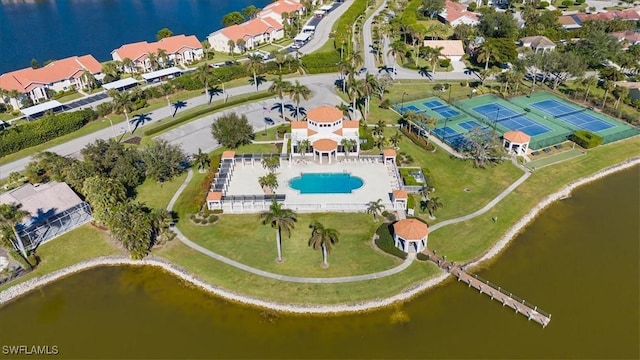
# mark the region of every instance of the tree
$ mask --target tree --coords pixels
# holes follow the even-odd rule
[[[311,143],[310,140],[306,139],[303,140],[298,142],[297,148],[298,146],[298,150],[303,156],[303,158],[311,147]]]
[[[492,7],[485,10],[478,25],[478,31],[486,38],[508,38],[513,40],[517,37],[518,31],[518,25],[512,14],[508,12],[498,12]]]
[[[234,53],[234,49],[236,45],[235,41],[230,39],[231,40],[228,40],[227,44],[229,48],[229,55],[233,55]]]
[[[621,51],[621,43],[604,31],[596,29],[590,29],[588,32],[583,30],[583,38],[574,44],[572,43],[567,46],[567,50],[576,54],[591,68],[596,68],[600,66],[608,60],[615,59],[617,58]],[[586,22],[586,24],[593,23],[591,22]]]
[[[603,98],[602,108],[604,109],[608,96],[608,94],[616,87],[615,82],[611,81],[605,80],[602,85],[602,86],[605,91]]]
[[[616,95],[617,99],[614,105],[615,108],[617,109],[621,101],[622,100],[626,98],[629,94],[630,89],[624,86],[615,86],[614,91],[614,95]]]
[[[488,131],[477,127],[472,129],[467,136],[467,141],[462,151],[471,157],[474,161],[475,166],[479,168],[485,168],[488,163],[497,163],[501,161],[505,151],[501,142],[498,138],[496,133],[492,131]]]
[[[427,54],[426,60],[431,64],[432,68],[432,72],[435,73],[436,65],[441,57],[442,55],[442,50],[445,48],[443,47],[438,46],[433,48],[429,47],[425,47],[428,49]]]
[[[258,87],[257,74],[264,66],[263,61],[263,57],[258,54],[252,54],[248,56],[248,60],[249,61],[245,62],[245,67],[246,65],[248,71],[250,71],[253,75],[254,82],[256,86],[256,92],[258,91]]]
[[[296,103],[296,120],[299,120],[299,113],[300,103],[302,99],[307,100],[311,97],[311,91],[304,85],[300,84],[299,80],[296,80],[294,85],[290,86],[288,90],[289,95],[292,100]]]
[[[153,231],[153,241],[151,246],[153,246],[153,243],[163,243],[169,240],[175,236],[175,234],[169,230],[171,225],[174,221],[174,215],[172,212],[165,209],[160,209],[156,208],[150,210],[149,215]]]
[[[180,145],[174,145],[163,139],[159,139],[153,141],[142,150],[142,158],[145,163],[147,177],[148,177],[160,183],[167,181],[180,174],[185,171],[186,156]]]
[[[242,9],[242,14],[245,18],[252,19],[259,13],[261,9],[253,5],[249,5],[249,6]]]
[[[282,118],[285,119],[284,106],[284,96],[289,90],[292,84],[288,81],[282,80],[281,75],[279,77],[273,80],[272,84],[269,88],[269,91],[277,94],[279,99],[280,99],[281,113]]]
[[[603,79],[616,82],[616,81],[620,81],[626,79],[626,75],[621,71],[613,67],[606,67],[602,69],[601,69],[599,73],[599,76]]]
[[[373,216],[374,221],[377,221],[377,216],[381,214],[385,207],[382,203],[382,199],[378,199],[377,201],[369,201],[371,202],[367,203],[367,207],[366,210],[367,214],[372,214]]]
[[[246,42],[244,39],[240,38],[236,40],[236,47],[241,51],[239,52],[244,53],[246,50]]]
[[[340,144],[343,148],[343,150],[348,157],[349,153],[355,149],[357,145],[357,141],[354,139],[346,138],[342,138]]]
[[[496,59],[495,50],[492,42],[491,42],[486,39],[479,48],[477,52],[477,62],[480,63],[484,61],[485,65],[484,69],[487,70],[489,66],[489,62]]]
[[[32,69],[36,69],[40,67],[39,63],[38,63],[37,59],[33,58],[31,61],[30,65]]]
[[[277,176],[275,173],[271,172],[266,175],[261,177],[259,177],[258,181],[260,186],[264,189],[264,188],[268,188],[273,194],[279,185],[277,180]]]
[[[154,230],[152,218],[149,209],[139,203],[131,201],[127,201],[116,206],[114,213],[110,222],[110,230],[113,237],[122,243],[123,247],[129,252],[132,259],[138,260],[144,258],[152,247]]]
[[[399,147],[400,142],[402,138],[401,134],[399,131],[395,131],[397,132],[389,139],[390,144],[396,149],[400,148]]]
[[[222,23],[223,27],[227,27],[238,24],[242,24],[245,20],[244,16],[239,12],[238,11],[234,11],[223,16],[222,21]]]
[[[475,27],[468,24],[458,24],[454,29],[454,35],[456,39],[463,41],[466,47],[467,46],[472,37],[475,33],[476,32],[476,28]]]
[[[101,67],[101,71],[104,75],[105,73],[105,78],[103,79],[103,83],[106,83],[114,81],[119,79],[119,73],[118,68],[115,62],[113,61],[109,61],[104,63],[103,63]]]
[[[205,60],[209,60],[211,45],[208,40],[205,39],[205,40],[201,42],[201,46],[202,46],[205,57]]]
[[[431,19],[432,19],[438,14],[444,10],[445,6],[445,0],[423,0],[422,5],[422,11],[427,14],[428,14]]]
[[[210,164],[210,158],[206,153],[202,152],[202,148],[198,148],[198,153],[193,155],[193,160],[195,164],[196,164],[198,168],[200,173],[203,173],[205,170]]]
[[[329,266],[327,258],[333,246],[339,242],[339,233],[337,230],[330,228],[326,228],[324,225],[317,221],[313,221],[309,226],[312,230],[312,232],[308,242],[308,245],[314,249],[314,250],[321,249],[323,258],[322,265],[325,268]]]
[[[159,66],[159,62],[158,57],[155,53],[151,52],[147,54],[147,62],[149,65],[150,69],[154,71],[158,70]]]
[[[22,221],[25,217],[30,216],[28,212],[20,209],[20,205],[13,203],[0,204],[0,245],[10,250],[15,249],[29,267],[33,269],[33,265],[28,259],[28,255],[22,243],[19,239],[15,226]]]
[[[266,157],[261,160],[261,163],[264,168],[269,170],[269,172],[275,172],[280,166],[280,158],[277,156],[269,156],[271,157]]]
[[[578,81],[579,85],[585,86],[585,88],[586,88],[584,101],[587,101],[589,93],[592,87],[598,84],[598,80],[597,77],[593,76],[589,76],[584,78],[583,78]]]
[[[239,116],[234,112],[220,116],[211,126],[213,137],[223,146],[232,149],[234,149],[241,145],[246,144],[250,142],[253,134],[253,129],[249,122],[245,114]]]
[[[115,179],[97,175],[86,179],[84,183],[82,191],[86,199],[92,206],[94,220],[99,224],[109,226],[113,217],[118,212],[118,206],[124,203],[127,198],[127,191],[121,182]]]
[[[162,68],[166,68],[168,66],[169,62],[169,58],[167,53],[166,50],[159,48],[158,47],[156,55],[158,60],[159,61],[157,62],[162,64]]]
[[[277,259],[278,263],[283,261],[281,239],[282,232],[284,231],[290,239],[292,229],[294,229],[297,221],[297,217],[296,213],[289,209],[282,208],[282,204],[278,203],[275,199],[273,199],[268,211],[261,213],[260,218],[263,225],[269,224],[271,227],[276,229],[276,237]]]
[[[211,103],[211,99],[212,97],[209,93],[209,83],[211,80],[212,76],[211,69],[208,65],[209,64],[204,64],[200,66],[199,66],[196,71],[196,75],[197,77],[203,85],[205,90],[205,95],[206,97],[207,95],[209,104]]]
[[[159,30],[156,35],[156,39],[159,41],[162,39],[166,38],[171,37],[173,36],[173,32],[169,29],[167,28],[163,28]]]
[[[137,185],[141,184],[144,180],[145,168],[140,152],[135,149],[127,148],[121,143],[111,140],[107,141],[99,139],[95,142],[87,145],[81,150],[87,174],[91,176],[95,175],[115,179],[121,183],[126,189],[127,193],[132,193]]]
[[[432,197],[434,198],[430,198],[425,201],[426,203],[424,208],[423,211],[426,210],[429,212],[429,216],[431,219],[435,219],[435,212],[439,209],[443,207],[443,204],[438,197]],[[422,207],[422,201],[421,203],[421,209]]]

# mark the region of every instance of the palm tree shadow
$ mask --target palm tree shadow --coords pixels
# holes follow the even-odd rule
[[[223,91],[217,86],[209,89],[208,92],[209,100],[208,98],[209,103],[211,102],[214,96],[223,94]]]
[[[254,77],[250,77],[248,81],[249,81],[249,83],[257,88],[261,85],[267,81],[266,77],[262,75],[257,75],[254,83]]]
[[[139,114],[131,120],[129,120],[135,124],[134,128],[132,132],[135,132],[139,127],[143,126],[146,122],[149,122],[153,119],[149,116],[149,112],[145,114]]]
[[[428,68],[423,66],[424,67],[420,67],[418,71],[421,76],[426,77],[431,80],[432,79],[432,75]]]
[[[284,116],[282,106],[283,108],[282,103],[278,102],[276,102],[271,106],[270,110],[274,110],[282,117]],[[288,109],[290,105],[288,104],[284,104],[284,107]]]
[[[388,74],[394,69],[385,65],[383,65],[378,67],[378,73],[384,72]]]
[[[289,108],[291,117],[296,118],[302,117],[306,116],[307,112],[306,108],[302,107],[303,106],[297,107],[291,105],[287,108]]]
[[[173,103],[174,111],[173,115],[171,116],[175,117],[176,114],[179,109],[184,108],[187,106],[187,102],[185,101],[180,100]]]

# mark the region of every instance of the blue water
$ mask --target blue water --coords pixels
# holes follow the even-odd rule
[[[354,190],[362,187],[363,181],[361,178],[342,173],[308,173],[294,178],[289,181],[289,185],[295,190],[299,190],[301,194],[341,194],[350,193]]]
[[[196,35],[202,42],[210,33],[222,27],[221,20],[224,15],[252,4],[258,7],[264,7],[271,0],[120,0],[116,1],[96,0],[48,0],[32,2],[0,2],[0,73],[30,66],[31,59],[35,58],[41,63],[49,59],[58,59],[75,55],[92,54],[99,61],[111,60],[110,52],[125,43],[140,41],[155,41],[155,35],[160,28],[168,27],[176,34]]]

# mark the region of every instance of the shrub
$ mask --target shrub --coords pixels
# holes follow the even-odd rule
[[[381,215],[384,217],[388,216],[389,212],[386,210],[385,210],[381,212]]]
[[[475,11],[477,8],[477,4],[475,2],[471,2],[468,6],[468,10],[471,11]]]
[[[375,231],[378,237],[375,241],[376,246],[383,251],[389,254],[397,257],[402,259],[406,259],[407,254],[395,247],[393,238],[391,233],[392,229],[392,224],[383,224]]]
[[[602,144],[603,138],[597,135],[585,130],[580,130],[582,131],[577,131],[570,136],[571,140],[580,146],[586,149],[590,149]]]
[[[409,195],[408,198],[407,205],[407,209],[415,209],[416,203],[415,199],[413,195]]]
[[[572,6],[574,3],[574,1],[572,0],[564,0],[561,5],[566,8]]]
[[[425,178],[425,180],[427,184],[430,188],[435,188],[435,182],[434,178],[432,174],[428,168],[422,168],[422,172]]]
[[[313,53],[302,57],[301,60],[305,70],[310,74],[323,73],[329,73],[338,71],[338,63],[341,61],[339,52],[334,50],[332,51],[317,53]]]
[[[394,222],[396,219],[396,215],[393,213],[389,213],[385,216],[389,221]]]
[[[388,99],[384,99],[380,102],[379,107],[385,109],[389,109],[391,107],[391,103],[390,99],[386,98]]]
[[[374,140],[373,141],[373,136],[369,127],[367,126],[360,126],[360,149],[363,150],[369,150],[373,148]]]
[[[416,134],[410,131],[406,128],[404,127],[400,127],[400,131],[406,136],[415,144],[427,151],[433,151],[435,147],[432,143],[427,143],[425,139],[423,137]]]
[[[193,222],[197,224],[199,224],[203,221],[199,218],[195,218],[194,220],[193,218]]]
[[[222,214],[223,212],[223,210],[221,209],[215,209],[211,212],[214,214]]]
[[[440,67],[447,68],[450,66],[451,62],[451,60],[449,59],[442,59],[441,61],[440,59],[439,65]]]
[[[209,223],[213,223],[217,221],[218,220],[218,216],[214,215],[210,215],[208,218]]]
[[[547,8],[550,4],[549,2],[545,1],[541,1],[539,4],[539,8]]]

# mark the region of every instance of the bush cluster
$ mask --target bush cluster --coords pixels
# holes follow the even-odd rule
[[[373,148],[374,144],[373,136],[369,127],[367,126],[360,126],[359,132],[360,134],[360,149],[363,150],[369,150]]]
[[[426,140],[423,137],[416,134],[410,131],[405,127],[400,127],[400,131],[406,136],[415,144],[428,151],[432,151],[435,147],[431,144],[427,144]]]
[[[91,109],[86,109],[78,111],[46,116],[41,119],[27,123],[18,127],[13,127],[5,131],[0,132],[0,157],[13,153],[32,146],[38,145],[50,140],[69,133],[79,129],[91,120],[95,120],[97,116],[96,112]]]
[[[315,53],[303,56],[301,59],[303,65],[306,71],[311,74],[321,73],[336,72],[338,71],[338,63],[341,61],[339,52],[335,51],[329,51],[327,52]]]
[[[355,0],[339,19],[336,24],[335,31],[335,47],[339,48],[343,42],[347,42],[351,41],[350,36],[352,28],[358,17],[364,14],[367,6],[367,0]],[[329,70],[327,72],[334,72]],[[337,64],[340,60],[338,59]]]
[[[582,147],[586,149],[590,149],[602,144],[603,138],[597,135],[585,130],[580,130],[582,131],[577,131],[571,135],[570,139],[577,144]]]

